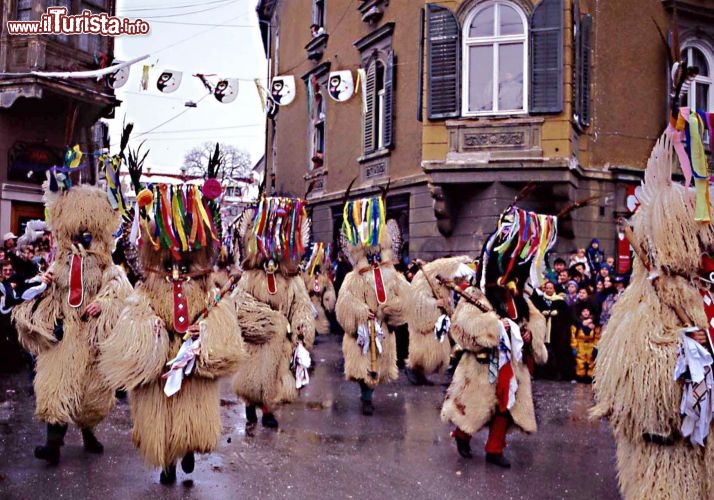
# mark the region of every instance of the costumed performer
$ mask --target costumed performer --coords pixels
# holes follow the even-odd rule
[[[104,448],[94,434],[94,429],[110,411],[115,401],[113,389],[98,372],[99,343],[107,337],[117,321],[125,299],[133,290],[123,270],[112,263],[113,234],[120,226],[120,213],[112,208],[104,190],[88,185],[71,185],[70,172],[81,154],[74,150],[75,161],[59,171],[49,171],[49,180],[45,185],[44,199],[49,226],[53,232],[55,259],[42,280],[44,287],[36,297],[15,307],[13,316],[22,346],[36,357],[34,388],[36,399],[36,416],[48,425],[46,444],[35,448],[34,456],[53,465],[59,463],[61,447],[70,422],[81,428],[85,451],[102,454]]]
[[[454,291],[446,285],[466,283],[475,278],[475,272],[469,265],[473,260],[467,256],[456,257],[441,258],[419,266],[420,270],[415,274],[410,286],[412,298],[409,304],[409,352],[405,371],[410,382],[415,385],[434,385],[426,378],[427,374],[443,372],[449,365],[451,354],[450,326],[455,304]]]
[[[216,448],[222,430],[219,409],[219,378],[234,372],[245,354],[233,303],[225,298],[226,290],[215,290],[211,276],[220,241],[219,208],[217,200],[221,193],[220,183],[210,177],[201,188],[195,185],[153,185],[138,193],[135,213],[141,228],[140,258],[145,278],[129,299],[110,337],[102,345],[101,370],[113,387],[128,390],[133,421],[132,440],[148,465],[161,467],[160,482],[168,485],[176,482],[176,462],[180,459],[184,473],[193,472],[196,453],[209,453]]]
[[[310,363],[309,350],[314,342],[315,328],[313,307],[303,281],[299,274],[299,265],[310,242],[310,222],[303,199],[283,197],[262,197],[256,208],[248,208],[241,215],[236,227],[237,233],[235,239],[240,255],[236,256],[236,262],[241,262],[243,271],[234,295],[245,293],[277,314],[265,314],[261,320],[266,326],[261,330],[250,324],[261,309],[251,300],[252,309],[247,308],[238,312],[239,323],[245,328],[244,339],[247,345],[248,360],[236,373],[233,380],[233,388],[237,396],[245,400],[247,424],[257,424],[257,408],[262,409],[261,424],[269,428],[278,428],[278,423],[271,406],[281,402],[292,402],[297,398],[299,389],[309,381],[307,369]]]
[[[344,331],[342,349],[345,362],[345,379],[357,382],[360,388],[361,411],[365,415],[372,415],[374,411],[372,396],[377,385],[398,379],[395,336],[391,328],[407,322],[406,317],[409,301],[411,297],[409,285],[404,276],[396,270],[394,265],[401,246],[401,235],[397,223],[392,218],[387,222],[384,195],[364,198],[345,202],[343,213],[342,238],[343,253],[349,257],[353,269],[346,276],[341,286],[336,305],[336,317]],[[350,194],[348,188],[345,198]]]
[[[303,267],[302,277],[311,300],[315,313],[315,329],[317,335],[325,335],[330,333],[330,321],[327,314],[334,314],[336,295],[330,274],[331,258],[331,244],[325,244],[321,242],[316,242],[312,245],[310,254]]]
[[[497,230],[489,237],[484,247],[480,261],[479,278],[480,290],[472,286],[457,305],[452,322],[452,336],[464,351],[446,395],[441,414],[442,420],[452,422],[456,427],[452,433],[461,457],[472,458],[470,440],[473,434],[488,425],[489,433],[485,448],[487,462],[507,469],[511,463],[504,454],[507,430],[514,426],[529,434],[537,431],[531,386],[531,375],[525,358],[530,354],[539,365],[547,362],[547,352],[544,341],[546,331],[545,318],[524,294],[526,283],[538,284],[545,254],[555,242],[557,217],[529,212],[516,207],[514,202],[500,217]],[[534,231],[522,231],[527,225]]]

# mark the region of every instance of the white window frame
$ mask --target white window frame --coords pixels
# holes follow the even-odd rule
[[[714,55],[710,47],[697,41],[692,41],[684,44],[682,51],[686,52],[687,62],[688,66],[692,64],[691,57],[692,59],[691,49],[696,49],[700,51],[708,64],[708,76],[698,75],[692,81],[688,91],[687,100],[687,104],[693,111],[696,100],[696,84],[703,84],[709,86],[709,91],[707,107],[706,111],[710,112],[714,112]],[[712,142],[708,136],[708,130],[705,130],[705,144]]]
[[[384,149],[384,140],[385,118],[384,116],[385,112],[385,87],[384,85],[379,89],[377,90],[376,101],[377,121],[376,126],[377,130],[376,145],[376,149],[380,150]]]
[[[514,3],[500,0],[493,0],[479,5],[467,16],[462,29],[462,59],[463,63],[462,80],[462,116],[483,116],[524,115],[528,114],[529,64],[529,25],[527,16],[521,7]],[[515,42],[523,42],[523,110],[498,110],[498,81],[496,77],[499,73],[499,64],[497,46],[501,44],[507,44]],[[469,81],[470,71],[470,53],[469,48],[473,46],[491,46],[493,51],[493,77],[492,81],[493,109],[486,111],[469,111],[470,91]],[[478,37],[468,37],[470,28],[474,18],[489,6],[504,5],[514,9],[519,15],[523,24],[523,34],[517,35]],[[500,7],[494,9],[494,26],[498,27],[500,23]]]

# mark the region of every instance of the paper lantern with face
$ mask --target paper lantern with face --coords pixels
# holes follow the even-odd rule
[[[106,76],[107,83],[110,88],[116,89],[121,87],[127,82],[130,72],[130,66],[125,66]],[[120,64],[122,61],[114,61],[114,64]]]
[[[157,83],[157,87],[161,92],[166,93],[171,93],[177,90],[180,85],[182,77],[182,72],[169,70],[163,72],[159,77]]]
[[[278,76],[273,79],[271,87],[271,97],[276,104],[281,105],[288,105],[295,99],[295,83],[294,76]]]
[[[214,96],[219,102],[224,103],[230,103],[234,101],[237,97],[238,93],[238,79],[221,79],[217,84],[214,90]]]
[[[354,84],[351,71],[347,70],[343,71],[338,71],[330,73],[328,84],[328,93],[333,99],[339,102],[344,102],[351,98],[354,93]]]

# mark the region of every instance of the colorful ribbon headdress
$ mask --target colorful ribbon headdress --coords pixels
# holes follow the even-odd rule
[[[379,245],[380,238],[382,233],[385,229],[386,219],[386,210],[384,200],[382,196],[375,196],[367,198],[362,198],[345,202],[343,210],[343,216],[342,233],[351,246],[361,245],[367,247],[375,247]]]
[[[266,259],[271,259],[278,261],[289,260],[297,263],[302,259],[310,239],[310,224],[305,201],[299,198],[279,197],[262,197],[259,202],[253,220],[252,227],[256,248],[246,250],[250,253],[258,252]]]
[[[331,263],[332,246],[330,243],[318,242],[314,242],[311,247],[309,255],[307,256],[303,267],[306,272],[311,275],[315,274],[317,268],[320,267],[323,273],[329,270]]]

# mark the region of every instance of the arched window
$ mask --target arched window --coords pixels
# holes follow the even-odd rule
[[[696,109],[710,112],[714,111],[714,76],[711,71],[714,71],[714,58],[711,52],[703,45],[697,43],[693,43],[683,48],[682,55],[687,62],[687,66],[695,66],[699,68],[699,73],[696,78],[692,81],[686,99],[686,104],[692,109]],[[704,138],[706,143],[710,142],[707,131]]]
[[[464,65],[463,80],[463,116],[527,113],[528,65],[528,32],[527,19],[523,11],[513,3],[497,0],[480,4],[466,19],[462,32]]]

